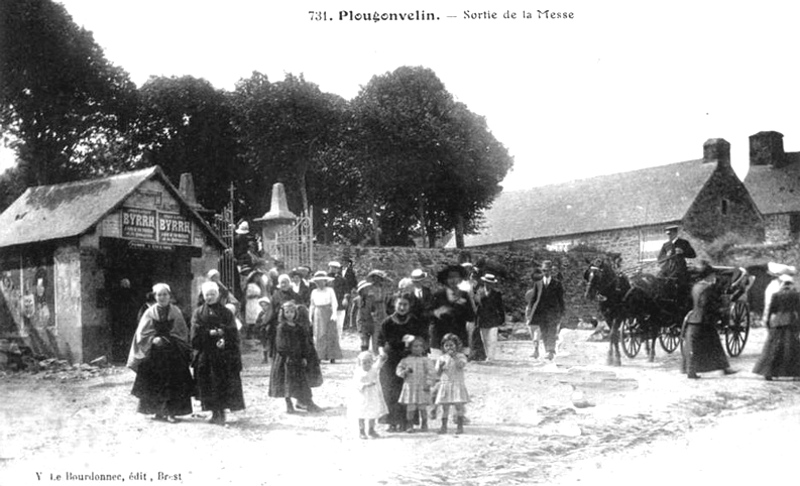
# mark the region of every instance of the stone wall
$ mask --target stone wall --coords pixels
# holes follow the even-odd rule
[[[105,272],[100,262],[100,249],[93,247],[80,247],[80,275],[81,289],[80,293],[81,307],[82,339],[82,356],[77,361],[88,362],[102,356],[111,357],[111,337],[109,321],[109,311],[106,300],[103,296],[106,287]]]
[[[576,326],[579,319],[587,319],[597,315],[597,304],[583,299],[584,287],[583,274],[587,267],[585,260],[608,254],[594,251],[551,252],[543,250],[504,248],[460,250],[456,249],[401,247],[361,247],[316,245],[314,249],[314,270],[327,269],[327,263],[332,260],[342,261],[348,256],[353,257],[356,274],[360,280],[372,269],[385,270],[395,283],[407,276],[416,268],[421,268],[430,275],[429,285],[436,288],[435,273],[448,264],[469,261],[475,263],[486,261],[488,267],[496,269],[496,273],[503,275],[501,289],[509,318],[516,321],[521,320],[524,314],[524,293],[530,287],[532,270],[537,263],[546,260],[551,260],[564,281],[567,312],[564,322],[565,326]]]
[[[788,242],[792,240],[792,237],[790,229],[790,214],[772,214],[774,215],[765,216],[765,234],[766,232],[765,242],[769,244],[780,244]]]
[[[81,362],[82,358],[81,300],[81,280],[80,253],[77,243],[59,245],[54,254],[55,323],[58,335],[61,357],[72,362]]]
[[[684,233],[689,234],[702,241],[710,242],[719,237],[728,233],[734,233],[746,240],[753,241],[764,241],[764,220],[745,188],[731,168],[727,165],[723,165],[713,173],[693,202],[683,220]]]

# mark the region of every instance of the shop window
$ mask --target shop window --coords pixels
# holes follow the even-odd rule
[[[642,262],[655,261],[662,246],[667,240],[666,235],[662,228],[656,229],[640,230],[639,238],[640,244],[640,250],[639,261]]]

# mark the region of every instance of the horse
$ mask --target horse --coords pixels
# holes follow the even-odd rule
[[[587,260],[589,266],[584,273],[584,279],[587,283],[584,297],[590,300],[594,300],[599,297],[599,309],[610,329],[609,349],[607,360],[607,365],[620,366],[621,362],[619,345],[621,324],[628,315],[625,306],[625,297],[631,288],[627,277],[614,269],[611,263],[605,259],[599,258],[592,261]]]

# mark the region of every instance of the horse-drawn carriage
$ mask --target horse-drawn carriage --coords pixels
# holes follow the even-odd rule
[[[747,292],[752,281],[745,269],[736,267],[719,267],[712,267],[718,278],[722,280],[721,285],[722,306],[716,325],[719,332],[725,336],[725,348],[731,357],[739,356],[745,347],[749,335],[750,325],[750,309],[747,299]],[[675,304],[664,309],[657,316],[659,320],[656,324],[657,337],[662,349],[668,353],[672,353],[682,345],[682,341],[685,319],[691,307],[691,302],[681,305],[674,301],[666,300],[662,305]],[[630,358],[634,358],[638,353],[647,335],[635,316],[631,316],[621,322],[621,337],[623,352]]]
[[[605,260],[594,260],[584,275],[587,282],[586,296],[591,299],[600,296],[600,309],[611,329],[609,356],[609,364],[619,365],[619,344],[621,340],[623,352],[630,358],[635,358],[644,343],[650,360],[654,359],[656,338],[665,352],[672,353],[681,346],[685,317],[692,307],[691,296],[676,289],[670,281],[648,274],[638,273],[629,277],[617,271]],[[725,334],[725,346],[730,356],[738,356],[742,351],[749,335],[750,321],[750,308],[747,295],[754,278],[745,268],[735,267],[712,266],[712,271],[717,275],[723,304],[717,325],[719,332]],[[691,282],[698,280],[697,272],[691,272]]]

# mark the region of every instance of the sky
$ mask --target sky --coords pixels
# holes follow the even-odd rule
[[[262,0],[63,0],[75,22],[91,31],[111,62],[127,70],[139,87],[151,76],[194,76],[206,79],[220,89],[233,90],[237,81],[258,70],[277,82],[287,73],[301,74],[324,90],[352,99],[371,78],[405,65],[430,67],[455,97],[485,119],[496,138],[506,146],[516,163],[502,185],[511,190],[701,158],[704,141],[721,137],[731,143],[732,164],[742,178],[748,165],[748,136],[767,129],[782,132],[786,151],[800,150],[800,90],[796,89],[792,48],[797,45],[795,24],[800,4],[767,0],[756,4],[707,1],[642,2],[638,1],[407,1],[269,2]],[[420,11],[438,17],[430,21],[349,21],[349,13],[383,13]],[[539,18],[538,11],[554,9],[572,13],[574,18]],[[328,21],[313,20],[310,11],[325,12]],[[6,153],[0,157],[0,169],[10,164]],[[506,11],[515,13],[517,18],[503,18]],[[533,18],[522,18],[526,10]]]

